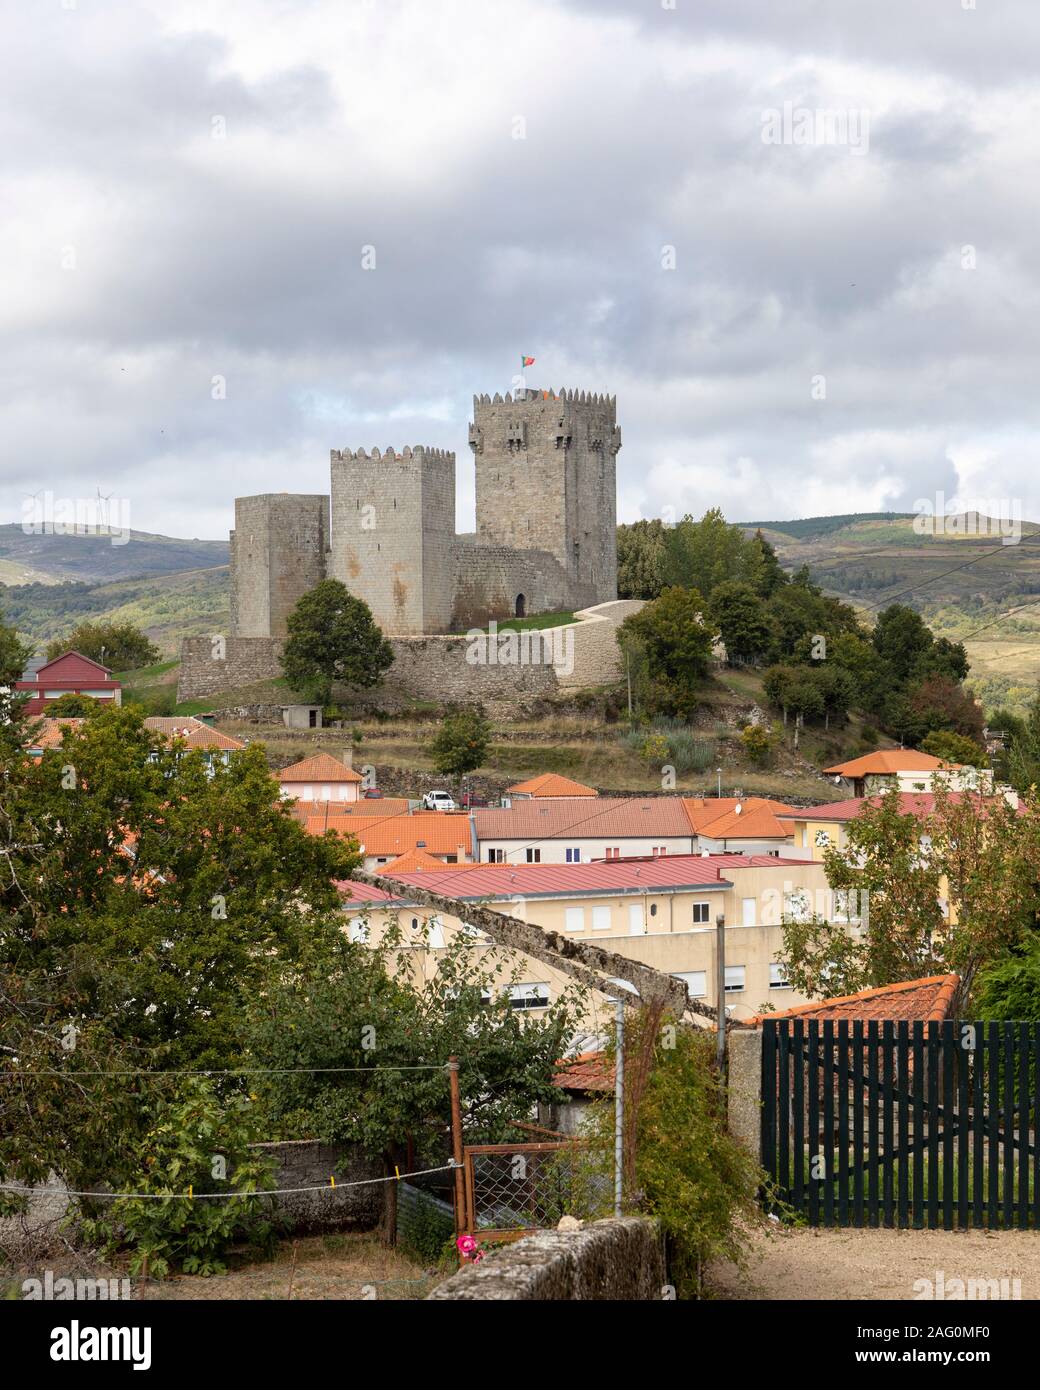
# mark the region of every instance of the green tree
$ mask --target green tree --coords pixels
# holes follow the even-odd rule
[[[436,770],[446,776],[462,779],[467,774],[477,769],[486,759],[493,730],[481,706],[456,708],[447,713],[431,743],[431,757]]]
[[[976,975],[1017,947],[1035,924],[1040,907],[1040,805],[1025,800],[1017,811],[1002,798],[952,797],[940,785],[930,814],[903,814],[895,788],[847,824],[845,845],[826,850],[825,867],[837,908],[829,920],[820,917],[784,923],[782,957],[793,985],[806,994],[832,997],[869,987],[955,970],[961,977],[960,1007],[969,999]]]
[[[893,604],[879,613],[872,635],[873,646],[887,665],[897,683],[903,685],[919,672],[933,645],[933,635],[919,614],[907,605]]]
[[[617,527],[618,597],[622,599],[638,599],[649,600],[658,597],[662,588],[666,533],[663,521],[653,517]]]
[[[68,692],[48,703],[46,709],[46,718],[91,718],[101,712],[110,702],[97,699],[88,695],[74,692]]]
[[[521,1137],[515,1124],[528,1116],[537,1102],[560,1099],[552,1077],[588,1001],[580,990],[566,991],[541,1012],[514,1010],[506,986],[523,979],[526,967],[511,953],[493,947],[476,953],[466,932],[456,932],[438,952],[437,969],[420,991],[407,983],[416,945],[394,924],[386,934],[362,946],[327,928],[315,936],[306,967],[282,978],[250,1012],[249,1029],[253,1054],[264,1067],[280,1069],[265,1080],[262,1092],[273,1123],[282,1134],[306,1136],[319,1133],[331,1142],[355,1142],[383,1159],[385,1172],[404,1171],[409,1153],[422,1166],[444,1162],[449,1152],[450,1094],[446,1061],[458,1056],[463,1128],[468,1142],[503,1142]],[[384,1213],[384,1237],[393,1239],[392,1204]],[[428,917],[417,930],[428,939],[431,926]]]
[[[128,622],[123,623],[87,621],[78,625],[68,634],[51,642],[45,650],[48,662],[68,651],[77,651],[84,656],[116,671],[136,669],[157,662],[161,652],[136,626]]]
[[[21,720],[26,696],[16,693],[15,686],[20,679],[32,654],[31,649],[20,640],[14,627],[4,623],[0,614],[0,757],[15,755],[21,746]]]
[[[287,621],[288,635],[279,660],[289,685],[327,704],[334,684],[344,684],[364,689],[377,685],[393,662],[393,650],[374,621],[368,605],[352,595],[339,580],[326,579],[300,598]]]
[[[631,668],[638,673],[638,696],[650,710],[689,717],[697,703],[699,687],[707,673],[717,630],[705,619],[703,598],[696,590],[673,586],[662,591],[659,598],[645,605],[642,610],[626,619],[619,631],[619,642]]]
[[[989,760],[984,748],[972,739],[950,731],[937,731],[928,734],[922,741],[921,746],[922,751],[947,762],[984,768],[989,766]]]
[[[767,649],[770,637],[770,629],[763,600],[750,585],[736,580],[729,580],[718,585],[712,594],[710,604],[710,615],[718,627],[730,662],[752,661],[760,657]]]
[[[112,707],[64,734],[63,744],[34,762],[21,752],[4,757],[0,771],[0,1091],[0,1181],[37,1182],[53,1169],[73,1187],[90,1190],[102,1181],[122,1191],[140,1191],[141,1138],[148,1120],[143,1100],[162,1079],[127,1080],[126,1070],[220,1069],[242,1061],[241,1019],[280,971],[292,969],[322,926],[338,930],[342,920],[336,880],[348,877],[360,859],[352,841],[308,836],[277,797],[261,745],[255,743],[226,766],[207,767],[201,754],[174,747],[143,727],[139,710]],[[6,1072],[19,1073],[16,1103]]]
[[[712,508],[697,522],[689,514],[665,532],[665,552],[662,577],[664,585],[694,590],[708,598],[722,582],[740,577],[748,545],[741,528],[727,523],[720,509]]]
[[[922,737],[928,732],[949,731],[981,743],[984,719],[982,710],[962,686],[949,677],[931,674],[927,676],[909,692],[909,710],[917,718]]]

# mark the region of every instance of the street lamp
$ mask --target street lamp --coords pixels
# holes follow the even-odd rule
[[[616,1049],[615,1070],[615,1185],[614,1214],[618,1219],[622,1214],[623,1176],[624,1066],[624,1003],[620,995],[607,994],[607,998],[615,1004]],[[607,983],[639,998],[639,991],[629,981],[616,977],[608,977]]]
[[[721,767],[717,767],[716,771],[718,779],[718,790],[717,794],[719,799],[721,799],[721,779],[722,771]]]

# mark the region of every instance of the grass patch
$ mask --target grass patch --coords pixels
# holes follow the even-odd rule
[[[540,614],[522,618],[512,618],[497,623],[498,631],[511,630],[518,631],[543,629],[572,624],[576,621],[574,612],[570,611]]]

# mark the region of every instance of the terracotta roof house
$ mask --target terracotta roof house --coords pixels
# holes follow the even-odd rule
[[[679,796],[618,798],[534,798],[517,801],[507,808],[478,809],[473,813],[480,860],[498,863],[586,863],[592,860],[656,854],[687,854],[697,848],[694,832]]]
[[[43,718],[38,721],[27,749],[30,756],[38,759],[45,750],[61,747],[66,729],[78,729],[85,721],[81,718]]]
[[[442,872],[453,867],[434,857],[424,849],[414,848],[406,851],[403,855],[389,862],[385,867],[387,875],[425,871],[438,871]]]
[[[712,814],[710,801],[683,800],[688,815],[697,832],[700,849],[711,853],[764,851],[780,854],[789,846],[793,848],[794,827],[790,818],[793,808],[784,803],[764,798],[730,799],[716,801],[717,813]]]
[[[615,1071],[603,1050],[584,1052],[573,1057],[560,1059],[557,1063],[559,1070],[554,1074],[553,1083],[559,1089],[582,1094],[612,1092],[615,1086]]]
[[[854,994],[802,1004],[781,1012],[756,1015],[746,1022],[759,1025],[766,1019],[801,1019],[864,1021],[902,1020],[936,1022],[952,1017],[960,977],[954,973],[933,976],[866,989]]]
[[[507,788],[506,796],[518,799],[530,798],[545,799],[598,797],[598,793],[596,789],[555,773],[545,773]]]
[[[388,817],[408,814],[411,804],[407,798],[394,798],[386,797],[369,800],[362,797],[356,801],[324,800],[298,798],[292,801],[290,808],[291,814],[306,827],[310,821],[328,820],[332,818],[340,819],[350,816],[375,816]],[[311,833],[321,833],[312,827]]]
[[[326,753],[322,752],[283,769],[277,774],[282,797],[321,802],[358,802],[363,777],[346,764]]]
[[[28,717],[45,714],[48,705],[61,696],[70,693],[88,696],[101,701],[111,701],[117,705],[121,704],[121,683],[113,679],[111,670],[75,651],[69,651],[40,667],[33,679],[16,682],[15,691],[29,696],[24,705],[24,712]]]
[[[794,830],[794,845],[798,854],[811,853],[813,857],[822,860],[828,848],[844,848],[847,843],[846,826],[870,808],[881,805],[881,796],[870,796],[792,810],[790,817]],[[934,812],[936,800],[935,793],[915,793],[899,792],[897,806],[901,814],[926,818]],[[963,792],[950,792],[947,799],[955,805],[969,795],[976,801],[983,817],[998,798]],[[1017,796],[1006,798],[1012,807],[1022,812]]]
[[[405,814],[381,814],[375,809],[382,803],[373,803],[373,814],[330,815],[309,817],[305,829],[312,834],[324,834],[326,830],[355,839],[363,850],[366,871],[376,871],[407,852],[419,849],[425,850],[433,857],[450,864],[465,863],[471,860],[473,847],[470,817],[465,814],[437,812],[417,812]]]
[[[893,786],[905,792],[931,792],[937,773],[951,790],[974,790],[986,792],[992,790],[993,780],[991,769],[944,762],[929,754],[914,749],[885,749],[824,769],[825,773],[850,782],[854,796],[859,797],[882,792]]]

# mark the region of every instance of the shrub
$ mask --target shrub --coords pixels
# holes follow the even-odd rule
[[[741,736],[741,743],[751,762],[757,766],[764,766],[770,761],[774,747],[775,741],[772,731],[762,724],[749,724],[744,729]]]
[[[154,1277],[163,1277],[173,1268],[203,1276],[224,1272],[223,1257],[231,1243],[245,1238],[262,1245],[272,1239],[266,1200],[249,1194],[273,1186],[271,1159],[260,1156],[248,1146],[257,1138],[250,1100],[237,1096],[221,1101],[205,1077],[177,1078],[174,1092],[142,1100],[146,1121],[135,1141],[135,1150],[121,1180],[128,1184],[127,1190],[151,1196],[116,1198],[100,1218],[84,1221],[85,1234],[111,1252],[124,1244],[132,1250],[130,1274],[137,1274],[146,1266]],[[227,1192],[228,1197],[194,1199],[182,1193]],[[152,1085],[164,1085],[163,1078],[155,1078]]]

